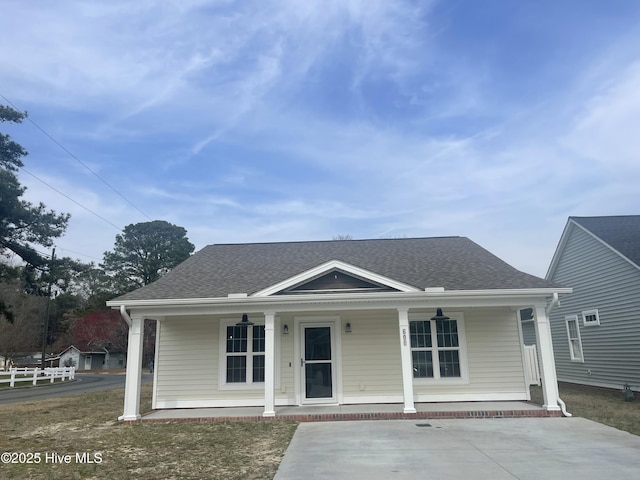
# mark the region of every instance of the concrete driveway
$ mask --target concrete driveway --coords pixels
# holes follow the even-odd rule
[[[432,479],[499,480],[503,479],[560,480],[578,479],[583,480],[610,478],[636,480],[640,478],[640,437],[581,418],[553,418],[531,419],[519,419],[410,420],[303,423],[298,428],[276,475],[274,480],[305,479],[367,479]]]

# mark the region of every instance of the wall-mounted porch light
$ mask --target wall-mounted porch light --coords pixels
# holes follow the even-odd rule
[[[286,335],[287,334],[289,334],[289,328],[287,324],[284,324],[283,326],[282,333]]]
[[[352,328],[350,323],[348,321],[345,325],[345,333],[352,333]]]

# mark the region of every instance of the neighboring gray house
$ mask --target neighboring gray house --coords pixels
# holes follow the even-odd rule
[[[634,390],[640,391],[640,214],[630,216],[574,217],[569,218],[549,268],[546,280],[573,288],[573,294],[562,299],[561,303],[551,311],[550,318],[558,381],[621,389],[625,383],[631,384]],[[523,323],[523,334],[526,343],[529,338],[526,319]]]
[[[126,364],[126,357],[125,353],[119,352],[110,352],[106,349],[94,350],[81,350],[72,345],[61,352],[59,365],[69,367],[73,366],[78,370],[89,370],[110,369],[125,368]]]
[[[129,326],[129,333],[123,421],[140,419],[139,404],[144,319],[157,319],[154,379],[152,404],[154,409],[264,406],[263,417],[273,417],[280,406],[313,406],[353,404],[396,404],[397,412],[416,414],[415,402],[509,401],[530,399],[522,332],[517,310],[530,307],[534,308],[545,410],[553,414],[560,411],[550,329],[545,309],[549,300],[572,290],[519,271],[465,237],[209,245],[155,282],[106,303],[119,310]]]

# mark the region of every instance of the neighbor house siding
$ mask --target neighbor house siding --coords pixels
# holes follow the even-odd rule
[[[573,294],[562,299],[561,304],[551,312],[551,319],[553,342],[558,380],[568,382],[619,388],[625,383],[640,386],[640,270],[632,264],[580,228],[571,225],[565,244],[550,280],[573,288]],[[571,361],[565,319],[569,315],[578,315],[584,362]],[[598,309],[600,325],[584,326],[582,311]]]

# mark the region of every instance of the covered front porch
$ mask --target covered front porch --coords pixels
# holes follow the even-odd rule
[[[560,411],[552,411],[530,402],[512,401],[502,402],[456,402],[434,403],[415,403],[416,413],[403,413],[403,405],[393,404],[322,405],[314,406],[287,406],[275,407],[275,417],[263,417],[263,407],[242,407],[202,408],[159,410],[143,415],[139,421],[144,422],[188,421],[195,422],[286,420],[302,422],[403,419],[418,420],[452,418],[511,418],[534,417],[561,417]]]

